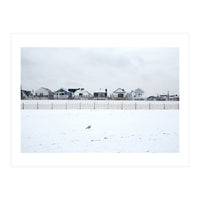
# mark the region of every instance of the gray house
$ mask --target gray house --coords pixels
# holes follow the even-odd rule
[[[39,89],[35,91],[35,95],[34,98],[39,99],[53,99],[53,94],[54,94],[51,90],[47,88],[42,87],[40,88]]]
[[[169,98],[170,101],[179,101],[179,95],[175,94],[177,95],[170,95]]]
[[[21,90],[21,99],[24,100],[32,99],[33,96],[31,91],[23,90]]]
[[[54,93],[54,99],[72,99],[73,97],[73,93],[66,90],[62,88],[61,88],[55,92]]]

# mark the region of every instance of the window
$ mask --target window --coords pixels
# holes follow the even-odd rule
[[[98,93],[94,93],[94,97],[98,97]]]
[[[123,98],[123,94],[118,94],[118,98]]]
[[[100,93],[99,96],[103,98],[105,97],[105,93]]]

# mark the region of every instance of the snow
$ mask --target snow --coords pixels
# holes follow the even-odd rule
[[[21,152],[26,153],[40,152],[43,153],[174,153],[179,152],[179,110],[94,110],[21,110]],[[91,127],[87,129],[88,126],[92,126]]]

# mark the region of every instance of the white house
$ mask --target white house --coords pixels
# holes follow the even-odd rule
[[[134,91],[135,95],[134,93],[134,99],[137,100],[144,100],[144,91],[142,89],[138,88]]]
[[[107,99],[108,95],[107,97],[107,89],[103,90],[99,89],[101,90],[99,90],[95,92],[94,93],[94,99],[101,100]]]
[[[128,95],[128,99],[133,100],[144,100],[144,91],[139,88],[135,89],[137,90],[132,90]]]
[[[122,100],[127,99],[127,94],[125,90],[121,88],[119,88],[114,91],[113,92],[111,95],[111,98],[115,100]]]
[[[35,91],[35,97],[46,98],[53,98],[53,92],[51,90],[47,88],[42,87],[40,88],[39,89]]]
[[[77,90],[74,92],[74,98],[77,99],[91,99],[92,98],[92,94],[87,91],[83,88],[81,88]]]
[[[131,92],[127,94],[127,98],[130,100],[134,100],[134,97],[135,93],[133,89]]]

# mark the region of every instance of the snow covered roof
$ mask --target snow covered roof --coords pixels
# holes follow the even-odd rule
[[[63,92],[61,91],[65,92],[68,92],[68,90],[63,88],[61,88],[58,90],[54,92]]]
[[[74,95],[79,95],[81,93],[84,95],[91,95],[89,92],[82,88],[74,92]]]
[[[144,91],[142,89],[138,88],[133,92],[138,93],[144,93]]]
[[[113,93],[126,93],[126,91],[124,89],[120,88],[116,89]]]
[[[48,92],[53,92],[51,90],[47,88],[42,87],[40,88],[50,91]]]
[[[94,92],[95,93],[106,93],[106,91],[101,89],[100,87],[100,89]]]
[[[34,92],[36,92],[41,90],[45,90],[48,91],[49,94],[53,94],[53,92],[49,89],[44,87],[40,87],[39,89]]]

